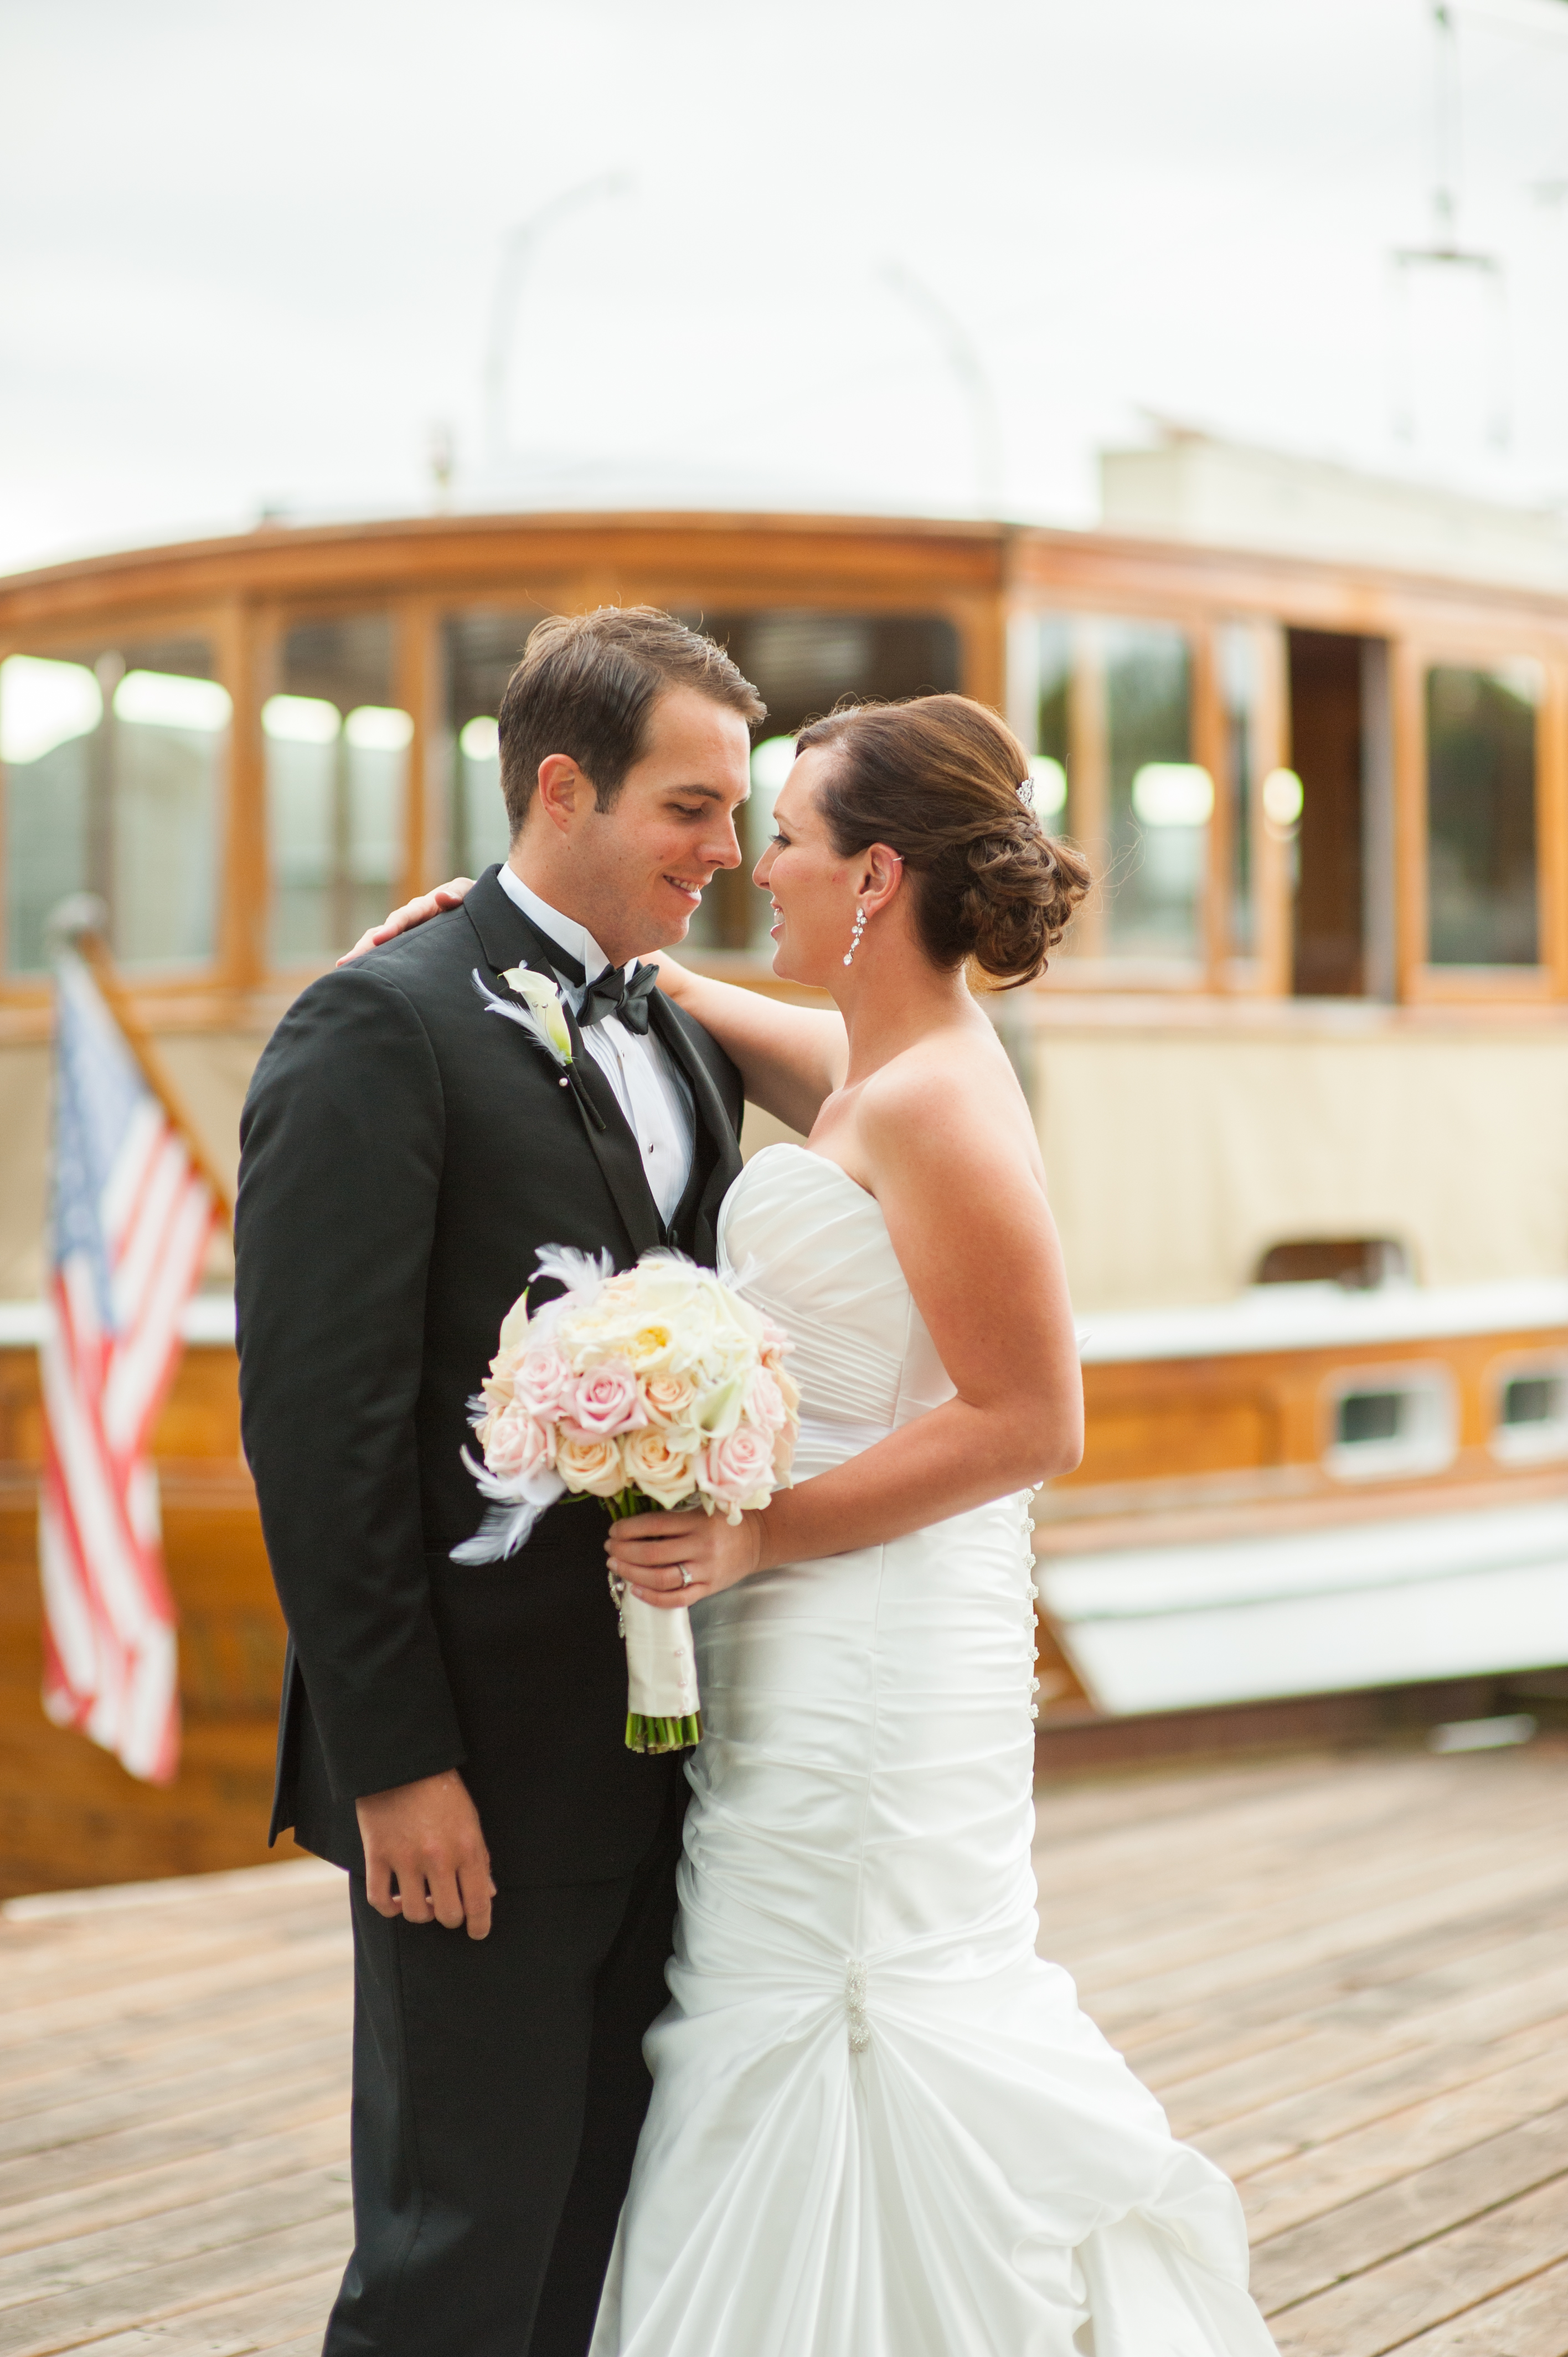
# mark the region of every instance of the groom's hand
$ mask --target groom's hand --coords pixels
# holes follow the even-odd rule
[[[450,1930],[465,1925],[471,1939],[488,1936],[495,1889],[477,1808],[457,1770],[453,1770],[358,1799],[356,1805],[366,1860],[367,1896],[377,1911],[417,1924],[437,1921]]]

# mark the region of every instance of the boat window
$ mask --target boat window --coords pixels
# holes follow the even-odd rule
[[[1328,1439],[1324,1459],[1326,1471],[1342,1480],[1376,1479],[1441,1470],[1452,1460],[1457,1443],[1456,1405],[1453,1379],[1445,1367],[1403,1365],[1381,1369],[1359,1369],[1333,1379],[1328,1391]]]
[[[1529,1463],[1568,1455],[1568,1360],[1556,1354],[1551,1358],[1511,1361],[1499,1371],[1494,1383],[1495,1419],[1490,1438],[1492,1453],[1504,1462]]]
[[[1253,883],[1252,809],[1254,772],[1258,751],[1258,652],[1255,631],[1242,623],[1224,626],[1219,633],[1219,677],[1226,737],[1230,823],[1229,951],[1235,956],[1251,957],[1257,948]]]
[[[1436,965],[1532,965],[1539,960],[1536,800],[1538,709],[1543,694],[1541,666],[1527,660],[1489,669],[1437,664],[1426,675],[1429,957]]]
[[[1026,651],[1035,674],[1032,698],[1038,810],[1082,844],[1103,884],[1068,944],[1076,953],[1195,963],[1203,954],[1203,900],[1215,780],[1193,758],[1191,647],[1186,630],[1161,621],[1047,614],[1037,618],[1037,637]],[[1251,688],[1239,662],[1229,673],[1240,724]]]
[[[488,865],[506,859],[510,832],[501,792],[496,719],[505,687],[541,615],[537,609],[472,608],[448,618],[445,627],[447,728],[444,741],[434,748],[432,768],[446,775],[451,865],[454,871],[477,877]]]
[[[385,615],[313,620],[288,630],[278,648],[271,693],[263,705],[271,887],[271,950],[275,965],[317,964],[338,954],[384,914],[398,896],[404,867],[403,829],[412,720],[392,699],[392,625]]]
[[[12,974],[38,973],[47,963],[46,930],[49,911],[67,895],[89,891],[106,904],[111,949],[125,968],[178,970],[209,962],[215,948],[219,818],[228,752],[231,705],[205,639],[183,638],[85,649],[67,658],[16,655],[0,664],[0,757],[5,790],[5,963]]]

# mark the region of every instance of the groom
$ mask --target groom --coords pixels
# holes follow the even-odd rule
[[[499,738],[512,848],[456,909],[313,984],[286,1013],[260,1060],[245,1109],[236,1232],[243,1439],[289,1635],[273,1826],[349,1871],[356,1975],[352,2135],[356,2244],[326,2334],[325,2357],[583,2357],[650,2088],[639,2040],[663,2003],[683,1788],[680,1760],[626,1751],[626,1665],[606,1577],[604,1515],[585,1499],[552,1508],[519,1556],[495,1566],[459,1567],[449,1550],[477,1528],[482,1503],[462,1461],[467,1408],[542,1243],[608,1250],[618,1268],[668,1243],[711,1265],[718,1205],[739,1167],[740,1079],[720,1049],[630,963],[682,938],[714,871],[739,864],[734,813],[747,792],[750,733],[764,705],[717,645],[652,609],[607,610],[538,625],[501,703]],[[520,964],[560,981],[574,1048],[570,1082],[527,1030],[487,1007]]]

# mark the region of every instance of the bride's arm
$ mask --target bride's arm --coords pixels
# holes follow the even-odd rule
[[[766,995],[698,974],[661,951],[655,955],[662,991],[716,1039],[741,1072],[746,1097],[803,1135],[811,1131],[824,1098],[842,1084],[847,1062],[847,1039],[840,1015],[784,1004]]]
[[[659,966],[661,990],[710,1031],[741,1071],[746,1097],[803,1135],[811,1129],[823,1099],[842,1083],[847,1061],[846,1036],[839,1015],[780,1004],[759,993],[700,975],[660,951],[651,962]],[[379,925],[367,931],[338,963],[345,966],[377,946],[459,904],[471,887],[471,879],[457,877],[392,911]]]
[[[1074,1469],[1082,1454],[1083,1414],[1078,1352],[1060,1248],[1016,1102],[1004,1101],[1010,1075],[982,1055],[964,1065],[949,1056],[940,1071],[906,1058],[866,1091],[855,1137],[857,1165],[878,1199],[900,1264],[957,1396],[838,1467],[779,1494],[765,1512],[746,1514],[739,1529],[685,1513],[614,1525],[610,1544],[615,1562],[653,1602],[679,1601],[683,1588],[674,1566],[684,1560],[703,1594],[756,1570],[875,1545]]]

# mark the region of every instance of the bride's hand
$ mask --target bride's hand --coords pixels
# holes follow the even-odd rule
[[[459,906],[473,884],[471,878],[459,876],[392,910],[380,924],[366,931],[349,951],[337,960],[338,967],[351,963],[379,945],[443,912]]]
[[[653,1512],[613,1523],[606,1542],[608,1567],[647,1603],[667,1609],[693,1603],[736,1584],[762,1566],[761,1512],[746,1512],[734,1526],[721,1515],[693,1510]]]

